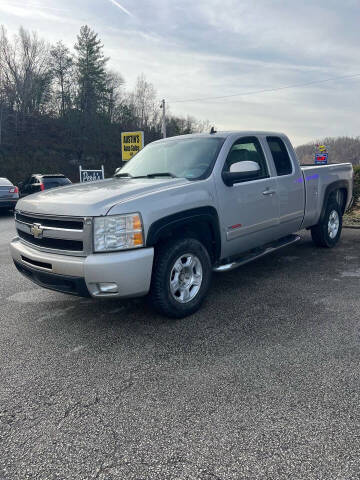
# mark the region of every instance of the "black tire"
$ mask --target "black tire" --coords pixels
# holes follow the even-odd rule
[[[201,242],[194,238],[181,238],[179,239],[172,239],[156,248],[150,294],[150,300],[153,306],[159,313],[172,318],[182,318],[192,314],[198,310],[207,293],[210,285],[212,272],[212,266],[209,254],[207,250]],[[187,254],[194,255],[201,265],[202,272],[202,279],[200,287],[194,297],[186,303],[180,303],[171,292],[170,285],[171,277],[176,261],[182,256]]]
[[[329,202],[326,208],[324,216],[320,223],[315,226],[311,228],[311,233],[313,242],[319,247],[331,248],[335,246],[338,242],[340,238],[342,229],[342,212],[340,207],[337,202],[333,200]],[[329,225],[330,217],[334,211],[336,212],[338,217],[339,223],[337,234],[332,238],[329,232]]]

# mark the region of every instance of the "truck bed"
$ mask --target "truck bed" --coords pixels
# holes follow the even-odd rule
[[[350,204],[352,197],[352,176],[353,168],[351,163],[337,163],[339,164],[317,165],[301,165],[301,169],[303,176],[306,198],[303,227],[308,227],[317,224],[324,202],[328,186],[336,184],[340,190],[342,185],[346,186],[350,189],[346,198],[345,211]]]

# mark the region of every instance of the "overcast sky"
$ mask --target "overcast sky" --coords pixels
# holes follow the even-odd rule
[[[166,98],[173,114],[192,115],[200,119],[207,119],[219,129],[265,129],[286,132],[296,145],[326,136],[360,135],[360,78],[342,79],[305,87],[205,101],[198,100],[209,97],[245,93],[360,73],[359,57],[360,43],[360,0],[238,0],[60,0],[0,0],[0,21],[12,35],[21,26],[36,31],[51,43],[61,40],[72,48],[81,25],[87,24],[98,33],[105,46],[105,54],[111,58],[109,66],[123,75],[128,89],[132,88],[137,76],[142,72],[154,85],[160,98]],[[189,98],[197,101],[180,102]]]

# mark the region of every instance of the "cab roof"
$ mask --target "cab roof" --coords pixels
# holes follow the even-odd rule
[[[240,130],[238,131],[217,131],[214,133],[197,133],[168,137],[164,139],[156,140],[159,142],[167,140],[182,139],[186,138],[207,137],[209,138],[214,137],[223,138],[245,136],[243,137],[250,136],[269,136],[286,137],[285,133],[270,131],[248,130]]]

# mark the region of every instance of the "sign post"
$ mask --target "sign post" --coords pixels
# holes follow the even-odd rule
[[[95,181],[102,180],[105,178],[104,171],[104,166],[102,165],[101,169],[84,169],[80,166],[79,165],[80,181],[81,183],[86,182],[90,182]]]
[[[144,131],[136,131],[134,132],[122,132],[121,135],[122,157],[122,161],[125,162],[129,160],[144,147]]]

